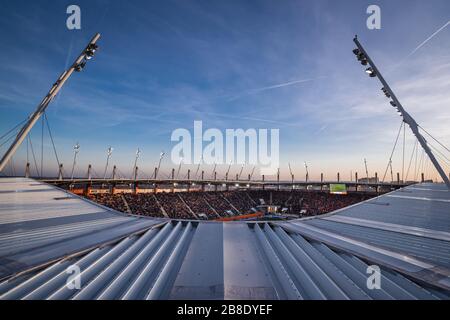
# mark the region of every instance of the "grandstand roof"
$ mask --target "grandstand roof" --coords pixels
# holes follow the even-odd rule
[[[0,268],[4,281],[0,283],[0,299],[223,299],[429,299],[450,298],[450,239],[447,227],[450,222],[450,193],[438,184],[414,185],[320,217],[273,223],[178,221],[124,215],[35,180],[6,178],[0,180],[0,224],[2,241],[0,247]],[[66,287],[67,267],[74,264],[81,268],[81,290],[70,290]],[[367,289],[367,267],[373,264],[380,265],[382,277],[380,290]]]
[[[67,254],[86,249],[104,242],[112,240],[161,222],[157,219],[146,219],[133,216],[127,216],[123,214],[81,198],[56,187],[30,179],[22,178],[0,178],[0,278],[9,275],[62,256]]]

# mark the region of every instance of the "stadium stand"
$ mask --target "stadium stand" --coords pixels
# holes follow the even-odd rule
[[[338,195],[314,191],[302,191],[236,190],[237,191],[214,192],[183,192],[169,193],[107,194],[97,194],[89,195],[89,199],[101,204],[122,212],[127,213],[127,204],[132,214],[157,217],[164,217],[163,210],[167,213],[168,217],[178,219],[195,219],[199,218],[214,219],[232,216],[243,215],[257,211],[259,205],[270,205],[288,209],[289,213],[304,216],[310,216],[323,214],[369,199],[371,195],[359,194]]]

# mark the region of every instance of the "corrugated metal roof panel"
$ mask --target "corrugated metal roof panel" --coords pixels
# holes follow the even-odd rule
[[[161,219],[142,218],[134,216],[127,216],[105,207],[96,204],[57,188],[31,179],[21,178],[0,178],[0,278],[16,273],[28,268],[63,256],[140,230],[161,222]]]
[[[385,195],[367,201],[348,208],[345,208],[336,213],[338,215],[401,225],[407,226],[418,227],[432,230],[450,232],[450,193],[443,184],[437,184],[423,183],[397,190]]]
[[[0,284],[0,299],[190,299],[195,298],[224,299],[228,298],[281,299],[429,299],[448,298],[447,294],[438,290],[440,297],[396,272],[383,267],[380,291],[367,288],[367,263],[353,255],[335,250],[320,242],[310,241],[298,234],[288,232],[279,226],[267,224],[230,224],[179,222],[172,221],[160,227],[154,227],[142,232],[80,254],[60,260],[39,270],[34,270]],[[221,252],[250,251],[250,256],[227,254],[223,260],[214,260],[211,266],[205,265],[200,269],[192,268],[202,264],[193,264],[192,260],[199,231],[204,235],[213,232],[221,241],[213,241],[213,248],[223,247]],[[67,268],[76,264],[80,269],[81,289],[69,289],[66,282],[69,276]],[[229,238],[233,234],[245,234],[245,237]],[[190,284],[186,282],[187,278],[194,278]],[[253,269],[258,262],[260,267]],[[197,291],[196,297],[190,295]],[[244,247],[240,241],[245,241]],[[231,264],[228,260],[236,262]]]

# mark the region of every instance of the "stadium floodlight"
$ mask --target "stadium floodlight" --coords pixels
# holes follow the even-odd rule
[[[83,60],[83,61],[79,63],[79,64],[75,66],[75,71],[77,72],[81,72],[84,68],[86,64],[86,60]]]
[[[74,150],[74,156],[72,168],[71,173],[71,180],[73,180],[74,172],[74,171],[76,164],[77,154],[79,153],[80,147],[79,143],[77,142],[73,148]]]
[[[352,52],[357,56],[360,54],[360,50],[357,48],[355,48]]]
[[[165,154],[165,153],[163,150],[160,154],[160,156],[157,169],[156,170],[154,179],[158,179],[157,178],[160,168],[162,160]]]
[[[109,163],[109,161],[111,157],[112,153],[114,149],[110,146],[109,146],[107,150],[107,158],[106,162],[105,167],[103,178],[104,179],[106,179],[106,175]]]
[[[85,51],[85,56],[87,60],[88,60],[92,59],[95,53],[98,48],[98,46],[94,43],[95,44],[90,44]]]
[[[450,181],[447,175],[444,171],[431,150],[425,138],[424,138],[419,130],[419,126],[415,120],[404,108],[393,92],[384,78],[380,73],[378,69],[357,38],[356,35],[353,40],[356,45],[358,49],[364,56],[370,66],[371,67],[366,70],[372,78],[373,77],[377,76],[383,87],[392,99],[390,102],[391,106],[393,106],[402,118],[405,123],[407,123],[413,133],[417,139],[419,143],[433,164],[436,170],[437,171],[449,190],[450,190]]]
[[[370,67],[366,69],[365,72],[371,77],[375,77],[376,75],[376,74],[372,67]]]
[[[361,64],[365,66],[368,63],[366,58],[364,54],[359,51],[359,53],[357,55],[357,60],[360,61]]]
[[[74,149],[74,152],[77,153],[79,152],[80,148],[80,146],[78,142],[77,142],[73,149]]]
[[[387,98],[391,98],[391,96],[387,89],[383,87],[381,89]]]
[[[2,171],[28,134],[32,128],[45,111],[50,103],[58,93],[74,71],[81,71],[85,64],[85,48],[82,53],[78,57],[71,66],[70,68],[64,71],[53,85],[47,94],[41,102],[36,109],[28,118],[28,120],[21,129],[17,135],[14,141],[8,149],[0,161],[0,171]],[[100,34],[96,33],[91,40],[86,48],[88,48],[91,44],[95,44],[100,38]]]

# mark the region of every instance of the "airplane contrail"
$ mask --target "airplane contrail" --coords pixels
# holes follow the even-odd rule
[[[411,56],[427,43],[429,41],[450,24],[450,19],[448,22],[441,27],[425,40],[420,44],[406,56],[404,60],[408,59]]]
[[[389,74],[395,70],[403,64],[407,59],[413,55],[422,47],[433,38],[440,32],[450,24],[450,21],[447,21],[444,25],[437,30],[431,35],[421,43],[415,48],[406,56],[400,62],[395,65],[389,70],[386,73],[386,75]]]
[[[244,96],[256,94],[265,91],[270,90],[302,83],[310,82],[325,78],[328,78],[328,76],[321,76],[314,78],[310,78],[298,80],[289,81],[289,82],[280,83],[268,86],[252,89],[247,90],[240,93],[229,98],[228,101],[231,101],[236,100]]]
[[[321,76],[321,77],[305,79],[300,80],[296,80],[278,84],[273,85],[249,90],[248,92],[252,93],[257,92],[274,89],[278,88],[292,85],[300,83],[309,82],[317,80],[322,78],[326,78],[326,76]]]

